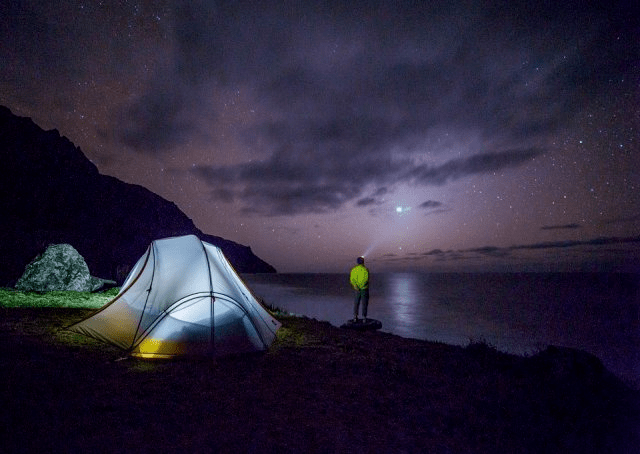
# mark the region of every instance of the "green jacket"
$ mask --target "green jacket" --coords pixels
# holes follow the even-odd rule
[[[350,282],[352,286],[355,290],[367,289],[369,285],[369,273],[367,268],[363,265],[360,264],[351,269],[350,276]]]

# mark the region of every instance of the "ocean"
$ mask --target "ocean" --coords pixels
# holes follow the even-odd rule
[[[370,281],[370,299],[368,316],[382,321],[382,330],[401,336],[464,346],[472,342],[485,342],[504,352],[526,355],[534,354],[550,345],[581,349],[597,356],[605,366],[634,388],[640,389],[640,275],[619,273],[409,273],[372,273]],[[353,316],[353,298],[347,274],[258,274],[241,276],[253,292],[267,303],[291,313],[329,322],[337,327]]]

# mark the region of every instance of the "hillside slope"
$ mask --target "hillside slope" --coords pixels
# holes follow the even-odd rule
[[[56,130],[44,131],[30,119],[13,115],[8,108],[0,106],[0,154],[4,162],[0,169],[0,255],[4,262],[0,270],[0,286],[13,285],[23,272],[25,266],[50,243],[70,243],[83,255],[93,275],[122,282],[129,270],[154,239],[189,234],[195,234],[203,240],[220,247],[239,273],[276,272],[273,267],[253,254],[250,248],[216,236],[203,234],[175,204],[140,186],[126,183],[112,177],[100,174],[95,165],[88,160],[81,150]]]

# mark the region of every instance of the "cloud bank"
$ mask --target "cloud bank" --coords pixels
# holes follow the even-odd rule
[[[354,201],[361,206],[375,202],[365,198],[366,191],[384,186],[392,192],[396,184],[441,185],[472,175],[506,170],[528,163],[547,150],[548,136],[571,123],[586,99],[575,93],[598,93],[606,87],[606,79],[616,65],[627,65],[628,50],[607,48],[596,52],[605,21],[597,19],[598,5],[577,8],[573,5],[485,2],[393,2],[335,2],[283,4],[276,2],[214,4],[202,1],[171,4],[168,27],[164,30],[169,62],[156,70],[146,91],[125,106],[118,119],[118,136],[123,145],[143,153],[161,153],[187,144],[195,137],[208,144],[214,157],[222,134],[255,158],[229,166],[200,166],[192,171],[210,187],[214,200],[240,202],[244,212],[278,215],[330,212]],[[242,105],[231,130],[224,119],[235,96]]]

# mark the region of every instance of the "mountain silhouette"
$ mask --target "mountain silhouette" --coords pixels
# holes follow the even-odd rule
[[[0,106],[0,155],[3,161],[0,170],[0,253],[3,263],[0,269],[0,286],[12,286],[22,274],[27,264],[50,244],[69,243],[85,258],[92,275],[122,282],[132,267],[153,240],[166,237],[193,234],[205,241],[220,247],[238,273],[276,272],[273,267],[252,253],[251,248],[220,237],[205,234],[173,203],[141,186],[123,182],[113,177],[100,174],[95,166],[78,147],[56,130],[44,131],[30,119],[14,115],[8,108]]]

